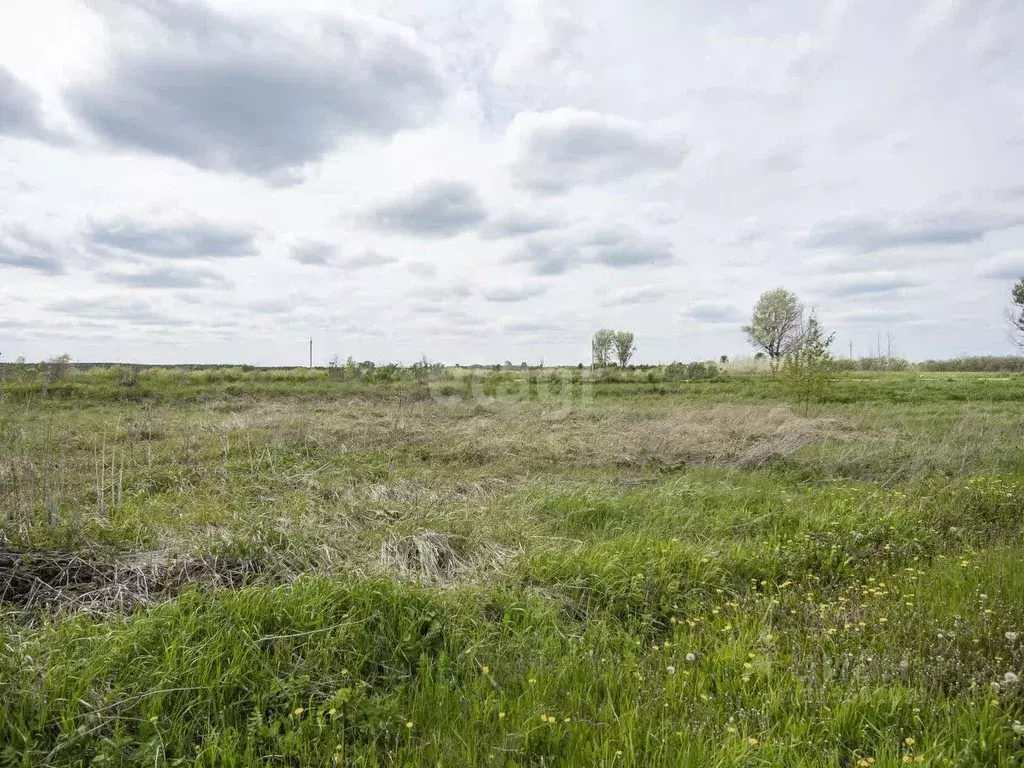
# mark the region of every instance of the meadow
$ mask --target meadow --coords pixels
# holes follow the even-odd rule
[[[0,392],[0,766],[855,766],[1014,766],[1024,762],[1024,374],[937,371],[843,371],[814,403],[796,403],[782,380],[764,373],[636,371],[596,375],[576,369],[447,370],[277,370],[102,367],[53,376],[29,366],[6,371]]]

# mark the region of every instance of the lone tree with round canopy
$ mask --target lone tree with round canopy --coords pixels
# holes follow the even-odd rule
[[[1013,287],[1011,291],[1012,306],[1009,312],[1009,318],[1012,326],[1011,330],[1012,338],[1017,345],[1024,349],[1024,276]]]
[[[780,287],[763,293],[754,308],[751,323],[742,327],[751,344],[768,355],[774,362],[799,348],[804,329],[804,307],[792,292]]]

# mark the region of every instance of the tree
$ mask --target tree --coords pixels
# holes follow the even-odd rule
[[[834,341],[835,333],[826,334],[817,319],[812,314],[797,346],[784,357],[782,364],[782,373],[787,391],[803,404],[806,410],[812,400],[820,400],[827,393],[835,366],[829,348]]]
[[[792,292],[780,287],[762,294],[754,309],[751,323],[742,328],[753,347],[763,350],[774,362],[796,350],[800,344],[803,331],[803,319],[804,309],[797,298]]]
[[[1012,328],[1011,335],[1015,343],[1024,350],[1024,276],[1013,287],[1011,291],[1012,306],[1009,313]]]
[[[629,362],[630,358],[635,354],[636,348],[634,341],[634,333],[626,331],[615,332],[614,339],[614,349],[620,368],[625,368]]]
[[[603,367],[608,365],[611,361],[611,355],[616,339],[616,331],[609,329],[602,329],[594,333],[592,341],[592,358],[594,367]]]

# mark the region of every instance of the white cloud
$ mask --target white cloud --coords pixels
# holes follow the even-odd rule
[[[513,177],[515,182],[533,191],[543,193],[562,193],[577,185],[609,183],[640,174],[672,170],[681,164],[684,154],[681,144],[659,136],[645,125],[625,118],[569,108],[562,108],[548,112],[523,112],[517,115],[508,129],[507,137],[514,149]]]
[[[593,328],[622,326],[636,332],[642,362],[749,352],[740,327],[761,291],[785,284],[837,330],[839,347],[866,351],[887,328],[911,358],[1008,351],[1002,317],[1010,284],[1024,265],[1024,225],[1019,168],[1024,167],[1024,7],[1013,3],[875,0],[723,5],[706,0],[636,6],[619,0],[354,0],[343,14],[321,0],[219,0],[116,2],[38,0],[0,5],[0,319],[7,355],[37,358],[66,351],[79,359],[302,364],[310,334],[323,361],[335,352],[361,359],[474,361],[586,359]]]

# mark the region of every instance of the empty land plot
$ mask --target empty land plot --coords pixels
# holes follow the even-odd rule
[[[1014,765],[1024,754],[1024,580],[1021,537],[1024,506],[1024,377],[901,373],[840,378],[826,403],[794,407],[770,376],[728,376],[720,381],[667,385],[638,378],[620,383],[503,375],[438,381],[335,381],[312,372],[143,371],[127,385],[116,370],[75,372],[55,390],[30,379],[7,383],[0,411],[0,743],[0,762],[22,765],[793,765]]]

